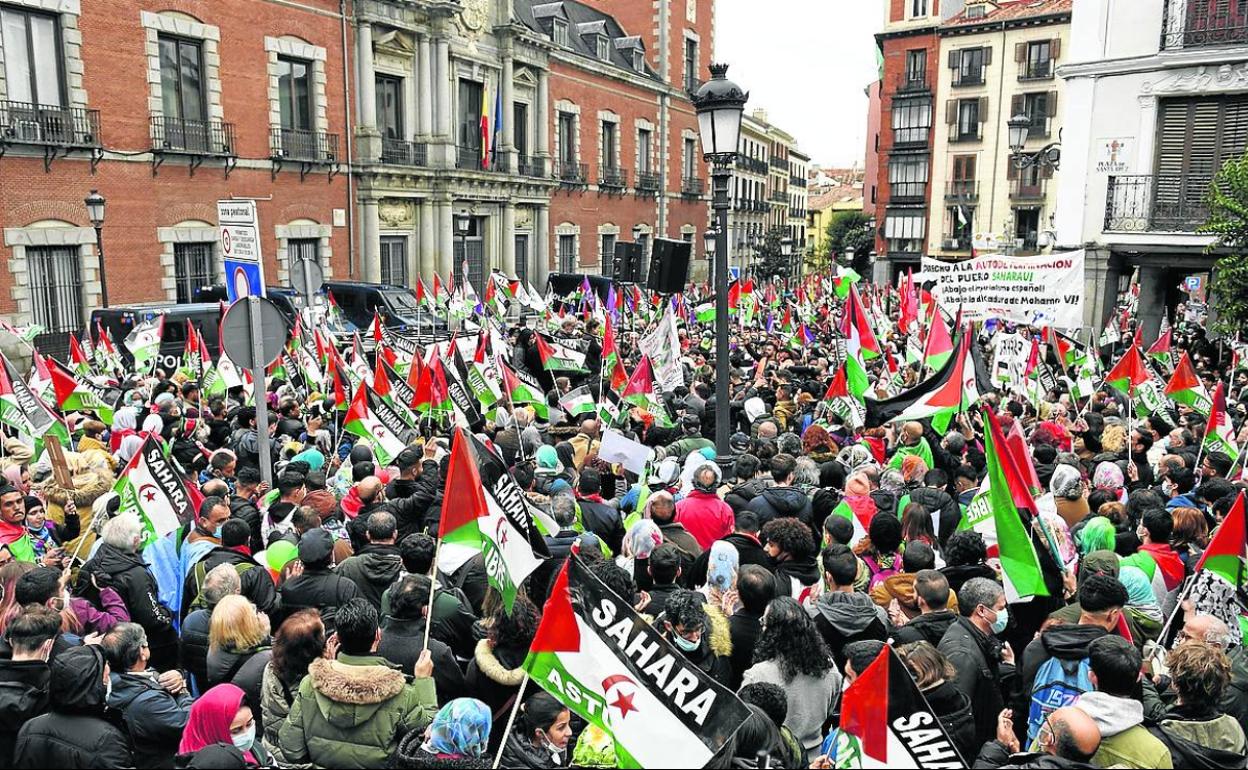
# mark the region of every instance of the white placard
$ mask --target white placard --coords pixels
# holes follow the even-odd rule
[[[604,432],[602,441],[598,454],[601,459],[610,463],[618,463],[628,470],[640,476],[654,453],[652,449],[638,442],[628,438],[617,431],[609,429]]]

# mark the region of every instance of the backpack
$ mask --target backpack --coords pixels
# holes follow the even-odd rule
[[[193,568],[196,595],[190,606],[187,614],[198,609],[207,609],[208,605],[203,593],[203,587],[207,574],[206,559],[200,559]],[[258,566],[253,562],[245,562],[233,565],[241,580],[243,574]]]
[[[1073,705],[1081,695],[1095,689],[1090,679],[1090,663],[1088,658],[1073,660],[1051,657],[1041,665],[1036,674],[1031,691],[1028,724],[1028,744],[1034,743],[1047,717],[1057,709]]]
[[[900,566],[902,561],[899,554],[894,554],[893,562],[891,567],[883,568],[872,556],[863,556],[863,561],[867,566],[871,574],[869,589],[873,588],[885,582],[888,578],[902,573]]]

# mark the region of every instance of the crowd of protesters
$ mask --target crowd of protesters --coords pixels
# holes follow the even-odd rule
[[[382,467],[367,443],[344,431],[332,397],[276,378],[266,384],[273,420],[265,437],[239,391],[209,400],[182,374],[117,377],[124,403],[107,426],[92,415],[73,415],[72,489],[59,486],[47,455],[17,436],[3,441],[0,531],[30,534],[34,559],[0,547],[0,768],[475,767],[616,767],[611,740],[536,686],[518,703],[527,655],[556,572],[575,546],[598,578],[630,603],[693,664],[749,704],[751,717],[716,760],[733,767],[828,767],[843,693],[888,644],[894,647],[967,764],[979,767],[1245,767],[1248,763],[1248,658],[1239,629],[1183,605],[1184,589],[1242,488],[1239,462],[1201,448],[1205,417],[1188,408],[1140,419],[1118,392],[1103,386],[1089,399],[1072,398],[1067,382],[1042,395],[985,394],[1007,432],[1019,425],[1043,492],[1036,504],[1055,542],[1038,553],[1049,596],[1013,603],[990,543],[962,522],[987,473],[982,414],[969,408],[939,434],[929,420],[852,429],[822,401],[835,371],[835,300],[828,293],[803,346],[760,329],[734,330],[730,381],[731,463],[716,458],[714,365],[710,332],[690,318],[679,330],[685,385],[662,394],[672,426],[635,407],[614,428],[656,450],[654,460],[640,477],[598,457],[606,427],[596,418],[543,421],[531,404],[504,410],[473,429],[504,461],[532,504],[550,515],[559,530],[544,537],[553,559],[528,578],[510,612],[489,584],[481,557],[446,575],[435,564],[451,429],[431,430]],[[148,435],[161,438],[204,501],[175,536],[198,556],[178,565],[179,606],[161,602],[163,573],[144,557],[145,525],[110,488]],[[567,319],[559,334],[588,353],[588,376],[544,372],[530,328],[512,325],[510,363],[547,385],[550,405],[582,382],[601,390],[601,322]],[[1245,372],[1231,370],[1231,350],[1206,341],[1202,328],[1178,325],[1175,336],[1210,388],[1225,380],[1233,420],[1243,419]],[[891,375],[880,359],[868,364],[873,396],[884,395]],[[622,355],[631,371],[637,334],[620,334]],[[904,360],[904,341],[896,334],[880,336]],[[274,468],[260,468],[261,442],[269,442]]]

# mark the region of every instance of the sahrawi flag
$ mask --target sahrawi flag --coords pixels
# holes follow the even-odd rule
[[[506,609],[510,612],[521,584],[550,555],[521,489],[487,448],[477,443],[461,427],[455,434],[445,483],[443,509],[439,532],[438,567],[445,573],[452,573],[478,553],[484,553],[487,579],[503,598]]]
[[[415,438],[414,433],[404,420],[365,383],[360,383],[345,416],[344,423],[345,430],[364,439],[372,447],[379,466],[390,466],[397,455]]]
[[[886,645],[876,658],[843,694],[840,726],[829,738],[825,753],[834,768],[967,768],[951,739],[893,648]]]
[[[53,359],[50,370],[57,405],[63,413],[78,411],[93,411],[99,419],[107,425],[112,426],[115,408],[114,404],[109,402],[103,391],[84,379],[80,380],[67,369]]]
[[[559,406],[572,417],[595,412],[597,408],[597,403],[588,386],[583,386],[570,391],[559,399]]]
[[[136,372],[145,373],[150,372],[159,356],[159,351],[163,334],[164,315],[160,314],[139,324],[124,338],[124,345],[131,354],[134,360],[134,368]]]
[[[869,398],[865,399],[867,427],[875,427],[890,422],[918,420],[940,416],[948,417],[970,406],[979,397],[974,364],[969,353],[972,335],[964,331],[945,365],[930,378],[911,389],[891,398],[880,401]]]
[[[1208,452],[1220,452],[1229,456],[1233,461],[1237,461],[1239,456],[1239,450],[1235,440],[1235,430],[1228,412],[1224,383],[1219,382],[1214,391],[1211,410],[1203,443],[1203,451]]]
[[[146,531],[146,542],[151,542],[173,531],[190,521],[195,513],[191,495],[182,476],[166,453],[162,442],[154,436],[147,435],[141,448],[133,457],[113,487],[120,499],[119,514],[133,511],[139,515]]]
[[[1240,492],[1231,510],[1218,528],[1196,567],[1188,596],[1194,611],[1198,614],[1210,614],[1222,619],[1231,631],[1232,645],[1239,645],[1245,636],[1244,627],[1248,622],[1243,613],[1245,578],[1245,561],[1248,556],[1248,525],[1245,520],[1245,494]]]
[[[68,432],[65,425],[20,377],[19,373],[10,361],[0,352],[0,425],[6,425],[21,435],[28,437],[36,442],[42,441],[44,437],[50,435],[64,443],[68,443]]]
[[[1201,381],[1196,374],[1187,351],[1184,351],[1165,389],[1165,395],[1178,404],[1187,406],[1207,417],[1212,407],[1212,399]]]
[[[523,668],[536,683],[578,715],[610,737],[616,753],[616,768],[705,767],[750,715],[745,705],[733,694],[694,665],[643,618],[585,567],[578,555],[572,555],[557,576]]]
[[[544,370],[549,371],[570,371],[583,373],[588,371],[585,363],[586,355],[556,342],[547,342],[540,334],[535,337],[538,351]]]

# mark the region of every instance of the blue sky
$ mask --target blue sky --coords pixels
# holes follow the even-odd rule
[[[866,85],[875,79],[877,70],[873,35],[883,27],[883,0],[716,0],[716,58],[731,65],[729,76],[752,93],[747,111],[759,106],[768,110],[769,120],[795,136],[802,150],[823,166],[845,166],[862,162],[866,145]]]

